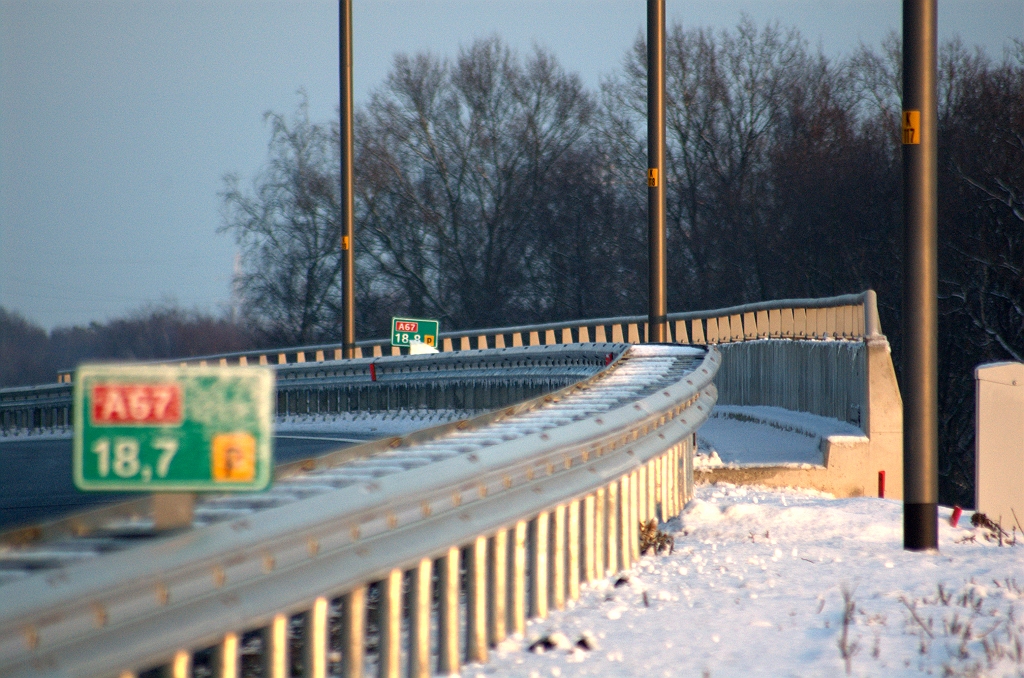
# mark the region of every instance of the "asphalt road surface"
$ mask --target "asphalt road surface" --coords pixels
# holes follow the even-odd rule
[[[0,531],[59,518],[68,514],[136,496],[132,493],[80,492],[73,484],[71,459],[72,443],[70,439],[0,441]],[[347,447],[364,440],[362,436],[340,433],[275,436],[274,459],[277,464],[316,456]]]

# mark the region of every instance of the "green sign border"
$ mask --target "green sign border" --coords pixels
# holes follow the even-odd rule
[[[411,343],[396,343],[395,339],[398,332],[396,326],[398,322],[406,322],[429,323],[434,325],[434,332],[432,335],[428,333],[420,333],[424,336],[434,336],[434,341],[433,348],[440,349],[437,345],[439,341],[439,320],[398,317],[392,317],[391,338],[391,346],[396,347],[408,347]]]
[[[269,487],[273,474],[272,438],[275,393],[273,369],[267,367],[219,366],[195,367],[163,365],[86,364],[76,370],[73,386],[74,431],[72,457],[74,483],[77,488],[84,491],[144,492],[185,491],[225,493],[261,491]],[[96,437],[96,430],[108,428],[86,423],[87,404],[86,387],[98,379],[114,382],[157,383],[177,382],[183,389],[182,424],[168,426],[125,423],[108,427],[111,436],[124,435],[127,428],[137,441],[172,429],[178,438],[200,438],[206,446],[215,434],[243,432],[252,434],[255,439],[255,473],[252,481],[229,482],[201,479],[175,480],[152,477],[146,482],[139,476],[124,480],[115,478],[101,480],[87,479],[84,473],[85,441]],[[187,396],[190,385],[197,389],[196,380],[240,380],[251,381],[254,404],[250,409],[249,421],[237,426],[212,426],[189,419]],[[207,449],[197,452],[194,443],[189,455],[196,464],[195,457],[200,456],[209,470],[211,450]]]

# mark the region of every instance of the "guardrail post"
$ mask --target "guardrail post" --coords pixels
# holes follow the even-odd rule
[[[488,572],[489,578],[489,595],[488,616],[489,638],[491,644],[495,646],[507,637],[507,598],[508,594],[507,585],[508,563],[508,530],[502,528],[490,539]]]
[[[647,484],[647,463],[637,468],[637,483],[635,491],[636,499],[637,520],[646,522]]]
[[[532,553],[531,572],[531,605],[530,614],[532,618],[546,618],[548,614],[548,550],[549,512],[541,512],[533,521],[531,549]]]
[[[620,485],[619,500],[619,526],[620,538],[619,542],[620,550],[619,557],[622,570],[628,569],[631,564],[632,549],[630,542],[631,527],[630,508],[632,502],[630,488],[630,474],[625,474],[617,484]]]
[[[669,487],[668,476],[668,454],[667,452],[657,457],[658,473],[658,495],[661,517],[660,522],[665,523],[670,519],[670,508],[668,504]]]
[[[605,578],[606,574],[605,560],[606,528],[606,495],[605,488],[596,489],[595,495],[594,542],[594,580]]]
[[[303,669],[304,676],[311,678],[326,678],[327,670],[326,660],[327,648],[327,632],[328,600],[322,596],[315,599],[311,610],[306,614],[305,625],[305,653]]]
[[[403,573],[401,569],[392,569],[386,578],[381,582],[382,594],[378,606],[379,657],[380,665],[379,674],[380,678],[399,678],[401,658],[401,621]]]
[[[554,508],[553,532],[551,542],[551,601],[554,608],[558,610],[563,610],[565,606],[565,589],[566,579],[565,575],[566,509],[566,505],[559,505]]]
[[[439,560],[439,584],[440,588],[439,601],[440,612],[439,617],[439,673],[446,675],[460,672],[459,635],[460,547],[451,547],[446,555]]]
[[[270,678],[288,678],[288,646],[287,629],[288,617],[283,614],[276,614],[268,627],[261,630],[262,640],[261,675]]]
[[[669,507],[670,513],[670,518],[677,516],[679,512],[678,504],[679,500],[678,492],[679,488],[678,478],[679,472],[679,467],[678,444],[670,448],[668,454]]]
[[[466,657],[468,662],[486,662],[488,657],[487,616],[487,536],[478,536],[468,550],[469,558],[467,565],[467,628]]]
[[[427,678],[431,675],[430,664],[431,636],[430,631],[432,600],[432,560],[424,557],[411,573],[410,600],[411,601],[409,643],[409,678]]]
[[[342,675],[348,678],[362,678],[364,663],[366,608],[366,586],[360,586],[351,591],[343,597],[342,622]]]
[[[239,639],[237,633],[229,632],[223,638],[217,647],[214,658],[214,675],[220,678],[238,678],[239,674]]]
[[[567,573],[568,578],[567,585],[567,592],[570,599],[576,601],[579,597],[580,571],[580,500],[574,500],[568,505],[567,538],[567,554],[568,558]]]
[[[618,481],[613,481],[607,486],[606,533],[607,555],[606,568],[605,572],[609,575],[613,575],[619,570],[618,563],[618,514],[619,504]]]
[[[646,509],[645,522],[656,518],[656,505],[657,467],[656,460],[651,460],[645,465],[647,478],[646,501]]]
[[[168,678],[191,678],[192,674],[192,653],[186,650],[178,650],[175,654],[170,664],[161,671]]]
[[[513,572],[511,608],[512,616],[512,632],[521,635],[525,634],[526,616],[526,548],[527,526],[526,521],[518,521],[514,527],[513,552]]]
[[[634,470],[630,475],[630,514],[628,522],[629,526],[629,537],[631,558],[633,562],[638,562],[640,557],[639,550],[639,491],[640,485],[639,478],[640,474],[639,470]]]
[[[593,493],[585,497],[583,501],[584,512],[583,525],[583,549],[584,553],[583,564],[583,577],[585,582],[590,583],[596,579],[596,551],[595,547],[596,541],[595,519],[596,515],[596,498]]]

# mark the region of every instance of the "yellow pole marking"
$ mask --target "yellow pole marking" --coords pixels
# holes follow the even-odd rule
[[[658,168],[648,168],[647,178],[648,186],[651,187],[658,187],[658,178],[659,172]]]
[[[902,113],[902,143],[905,145],[913,145],[920,144],[920,110],[904,110]]]

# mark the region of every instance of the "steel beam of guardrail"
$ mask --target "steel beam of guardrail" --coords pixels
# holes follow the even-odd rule
[[[691,372],[670,367],[690,348],[634,347],[610,370],[557,394],[569,404],[601,393],[600,388],[636,379],[621,370],[649,361],[669,370],[640,398],[599,414],[574,420],[568,410],[561,426],[533,431],[527,411],[516,421],[521,437],[281,507],[260,512],[258,519],[235,519],[65,570],[54,577],[30,577],[5,596],[0,616],[0,673],[6,676],[52,675],[75,676],[130,675],[164,664],[172,675],[184,675],[196,657],[206,657],[216,675],[238,675],[242,640],[263,638],[257,659],[269,667],[287,667],[289,648],[301,643],[307,675],[324,675],[333,661],[348,675],[360,675],[371,634],[382,675],[397,675],[400,663],[422,676],[435,667],[447,674],[465,660],[486,660],[487,648],[511,632],[522,632],[525,616],[544,616],[578,594],[580,581],[592,581],[638,560],[638,522],[677,514],[692,488],[692,435],[715,403],[714,377],[721,359],[713,348]],[[330,617],[342,624],[342,645],[331,645],[326,631]],[[439,609],[433,613],[428,583],[432,573],[439,576]],[[303,619],[301,639],[288,638],[289,619]],[[401,602],[404,580],[412,582],[412,605]],[[367,590],[380,593],[367,619]],[[437,629],[437,646],[430,645],[432,629]]]
[[[443,409],[477,411],[498,408],[568,386],[606,366],[608,354],[618,355],[626,346],[622,344],[588,344],[514,348],[485,352],[476,351],[412,356],[394,356],[314,363],[276,365],[277,415],[325,415],[356,411],[367,412],[426,409]],[[27,431],[60,430],[71,427],[71,383],[0,390],[0,436]]]

